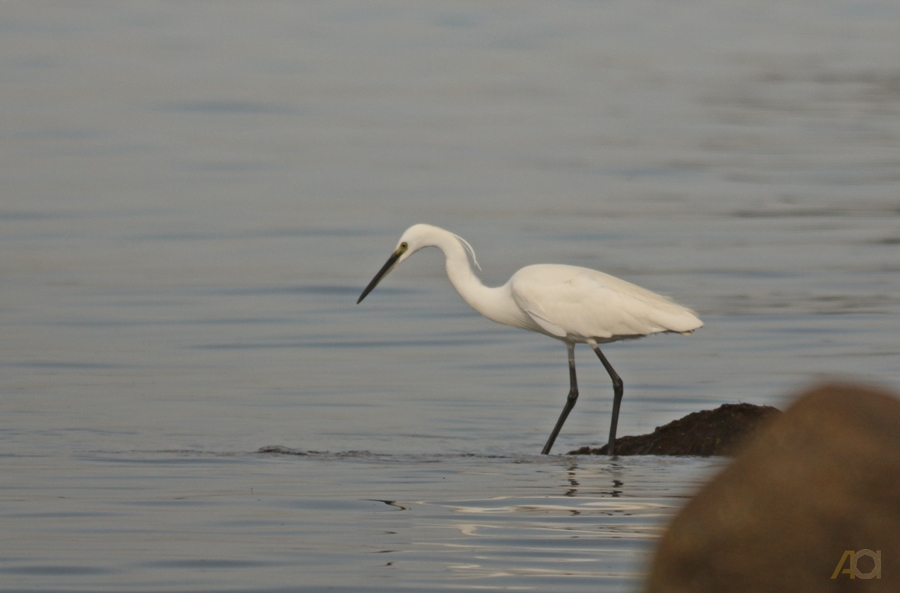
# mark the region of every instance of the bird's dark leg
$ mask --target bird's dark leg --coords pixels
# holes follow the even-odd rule
[[[568,415],[575,405],[579,394],[577,384],[576,377],[574,351],[574,343],[567,343],[570,380],[570,389],[565,406],[551,434],[542,451],[542,454],[548,454]]]
[[[614,455],[615,439],[620,406],[623,395],[624,385],[622,380],[613,368],[599,348],[595,345],[592,345],[593,348],[612,380],[614,389],[614,398],[612,416],[607,451],[610,456]]]

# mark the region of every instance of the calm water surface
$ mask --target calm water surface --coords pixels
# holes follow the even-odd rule
[[[582,396],[549,458],[538,455],[569,389],[564,346],[549,339],[493,324],[472,313],[448,285],[439,253],[423,252],[396,271],[358,307],[354,301],[411,223],[435,223],[468,238],[478,253],[486,284],[501,284],[521,265],[554,261],[598,268],[672,296],[697,310],[707,326],[691,337],[663,336],[608,346],[606,353],[627,384],[619,434],[640,434],[690,412],[737,401],[784,406],[793,392],[817,379],[838,376],[900,388],[900,9],[895,2],[635,2],[54,3],[5,1],[0,8],[0,577],[4,591],[429,591],[478,588],[572,591],[635,591],[656,538],[693,490],[724,464],[719,460],[574,458],[566,451],[604,442],[611,404],[610,381],[589,350],[578,351]]]

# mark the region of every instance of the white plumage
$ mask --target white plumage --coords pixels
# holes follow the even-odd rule
[[[359,297],[358,304],[394,268],[421,248],[433,246],[442,250],[446,259],[446,270],[453,287],[474,310],[496,322],[548,335],[566,343],[569,355],[570,390],[565,407],[542,453],[548,452],[578,396],[574,362],[574,343],[586,343],[593,348],[613,380],[615,394],[608,451],[614,453],[615,435],[623,384],[599,348],[597,344],[667,332],[688,334],[703,325],[693,311],[646,289],[596,270],[568,265],[542,264],[527,266],[516,272],[505,285],[493,288],[484,286],[474,274],[467,255],[468,251],[477,267],[474,251],[465,239],[432,225],[417,224],[404,231],[393,254]]]
[[[540,327],[542,332],[557,338],[585,342],[592,340],[603,343],[662,332],[688,333],[703,325],[692,312],[662,296],[612,276],[595,270],[567,265],[541,264],[524,267],[514,274],[508,282],[510,293],[516,305],[530,316]]]

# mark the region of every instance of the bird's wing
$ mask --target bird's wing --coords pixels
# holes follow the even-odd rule
[[[554,336],[588,339],[613,340],[668,331],[687,332],[703,325],[689,310],[662,296],[622,280],[594,270],[569,266],[540,265],[524,268],[513,277],[513,297],[522,309],[544,330]]]
[[[567,331],[563,328],[544,317],[541,312],[534,307],[523,308],[525,311],[532,320],[546,332],[554,336],[561,338],[565,338],[567,335]]]

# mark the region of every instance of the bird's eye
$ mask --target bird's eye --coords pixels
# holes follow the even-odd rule
[[[406,242],[402,242],[400,246],[404,249],[406,249],[408,248],[408,244]]]

